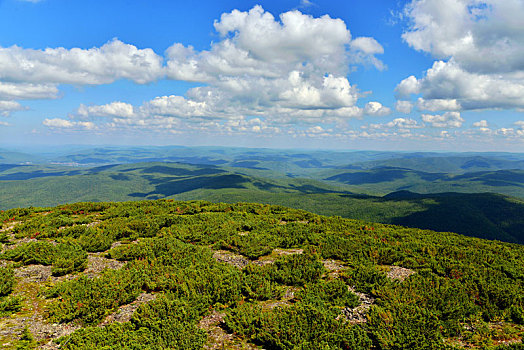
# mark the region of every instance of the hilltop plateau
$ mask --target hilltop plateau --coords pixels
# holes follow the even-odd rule
[[[189,201],[157,200],[116,203],[80,203],[42,208],[18,208],[0,212],[2,248],[0,274],[0,344],[7,349],[52,348],[69,349],[360,349],[521,349],[524,330],[524,250],[522,245],[490,241],[453,234],[318,215],[280,206],[242,203],[234,204]]]

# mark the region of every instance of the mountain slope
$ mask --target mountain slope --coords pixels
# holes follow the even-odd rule
[[[455,192],[470,193],[491,192],[504,194],[517,197],[524,198],[524,170],[505,170],[470,172],[461,174],[441,173],[434,173],[395,167],[382,167],[366,170],[328,170],[317,175],[328,183],[338,183],[346,185],[350,191],[358,191],[375,194],[384,194],[404,190],[420,193],[432,193]]]
[[[403,178],[406,172],[412,174],[412,170],[398,169],[383,169],[342,174],[351,185],[334,182],[323,182],[311,179],[283,177],[264,177],[265,171],[235,167],[225,167],[156,162],[156,163],[113,164],[89,168],[56,166],[4,165],[0,170],[0,209],[22,206],[44,206],[83,201],[119,201],[166,198],[189,200],[203,199],[220,202],[256,202],[283,205],[311,211],[324,215],[338,215],[343,217],[460,233],[478,237],[524,244],[524,201],[495,194],[467,194],[451,193],[419,195],[403,191],[384,196],[373,196],[350,193],[356,183],[371,183],[393,179],[397,181],[412,181]],[[500,171],[454,175],[465,181],[506,181],[519,181],[520,174],[512,171]],[[447,175],[434,174],[430,176],[448,177]]]
[[[23,208],[0,212],[2,241],[7,244],[0,254],[0,343],[7,349],[39,347],[69,349],[119,348],[184,349],[324,349],[385,350],[408,349],[435,350],[478,349],[521,350],[524,330],[524,246],[483,240],[464,236],[318,215],[285,207],[254,204],[219,204],[199,201],[189,202],[160,200],[122,203],[80,203],[48,208]]]

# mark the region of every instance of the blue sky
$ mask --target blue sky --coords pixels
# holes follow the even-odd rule
[[[382,0],[360,1],[202,1],[198,3],[154,0],[150,1],[0,0],[0,147],[76,144],[109,145],[212,145],[291,148],[296,147],[341,149],[491,151],[524,151],[524,2],[520,0],[423,0],[401,1]]]

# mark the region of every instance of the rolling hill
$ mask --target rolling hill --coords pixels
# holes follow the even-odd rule
[[[33,159],[32,165],[25,162],[0,163],[0,209],[29,206],[46,206],[83,201],[120,201],[169,198],[184,200],[209,200],[219,202],[256,202],[283,205],[307,210],[324,215],[338,215],[343,217],[443,231],[450,231],[484,238],[523,243],[522,212],[523,202],[515,197],[524,198],[524,170],[505,168],[522,165],[522,155],[504,153],[462,154],[380,152],[284,151],[280,150],[206,147],[189,148],[181,147],[138,147],[84,148],[79,147],[69,150],[57,149],[39,155],[0,151],[4,158]]]
[[[69,349],[240,349],[427,350],[483,349],[488,350],[518,350],[523,348],[524,320],[524,246],[425,230],[317,215],[305,211],[259,204],[231,204],[191,201],[158,200],[120,203],[79,203],[55,207],[11,209],[0,213],[0,233],[4,244],[0,256],[0,343],[4,349],[52,348]]]

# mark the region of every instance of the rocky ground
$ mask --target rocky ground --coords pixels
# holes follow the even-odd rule
[[[76,274],[57,277],[51,275],[51,266],[37,265],[29,265],[14,268],[15,275],[17,282],[12,295],[23,297],[23,306],[22,310],[8,317],[0,318],[0,347],[8,349],[16,346],[16,342],[26,327],[32,334],[40,349],[59,349],[53,340],[70,334],[82,326],[75,323],[49,323],[43,316],[46,305],[51,301],[44,298],[40,293],[43,287],[68,279],[77,278]],[[112,259],[105,258],[103,253],[89,253],[87,267],[84,272],[89,278],[94,278],[105,269],[120,269],[125,263]],[[106,318],[105,324],[116,322],[126,322],[139,305],[155,297],[144,293],[134,302],[121,308]],[[2,228],[0,232],[7,232],[11,245],[5,245],[3,249],[12,249],[21,244],[36,240],[27,238],[17,239],[10,233],[17,223],[13,222]],[[4,266],[11,263],[0,259],[0,265]]]

